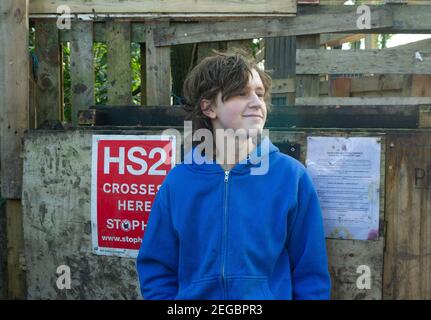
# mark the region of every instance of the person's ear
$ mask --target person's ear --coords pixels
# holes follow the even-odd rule
[[[202,113],[211,119],[215,119],[217,116],[215,110],[215,108],[213,104],[210,100],[206,99],[202,99],[200,102],[200,107],[202,111]]]

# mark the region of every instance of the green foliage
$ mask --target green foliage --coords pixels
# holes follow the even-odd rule
[[[104,105],[108,104],[107,60],[107,46],[105,43],[95,42],[93,45],[94,67],[94,81],[95,101],[96,105]],[[64,119],[67,123],[71,121],[71,91],[70,68],[70,44],[65,42],[62,46],[63,60],[63,86],[64,94],[63,98],[64,104]],[[136,105],[140,105],[140,88],[141,82],[140,71],[141,67],[140,62],[140,47],[139,43],[132,43],[131,48],[132,92],[134,92],[133,99],[133,103]]]
[[[63,102],[64,114],[63,114],[65,122],[71,122],[71,90],[70,67],[70,43],[63,43],[62,46],[63,62],[62,60],[63,78]]]
[[[131,48],[131,57],[132,57],[131,61],[132,79],[132,86],[133,98],[133,102],[136,106],[141,104],[141,94],[140,90],[141,84],[141,63],[140,61],[141,57],[140,48],[140,44],[138,43],[132,43]]]
[[[107,45],[104,43],[94,43],[93,46],[94,63],[95,79],[95,88],[94,86],[95,94],[95,101],[96,105],[101,105],[108,104],[108,98],[107,94],[108,90],[107,75]]]
[[[379,49],[383,49],[387,47],[387,42],[392,36],[392,34],[380,34],[378,37],[378,47]]]

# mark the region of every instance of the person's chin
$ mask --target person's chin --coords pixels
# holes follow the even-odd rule
[[[247,130],[248,135],[251,136],[258,134],[261,134],[263,130],[263,126],[259,125],[255,125],[257,126],[250,126]]]

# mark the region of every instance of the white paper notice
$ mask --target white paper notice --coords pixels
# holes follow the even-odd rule
[[[326,238],[369,240],[378,240],[379,220],[380,158],[381,147],[380,138],[360,137],[343,138],[339,137],[308,137],[306,167],[312,178],[317,191],[322,211]]]

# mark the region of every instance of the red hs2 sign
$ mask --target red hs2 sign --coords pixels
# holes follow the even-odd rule
[[[155,196],[168,172],[175,164],[175,136],[129,135],[94,135],[92,149],[92,194],[91,211],[93,254],[114,255],[126,257],[136,257],[140,247],[147,222]]]

